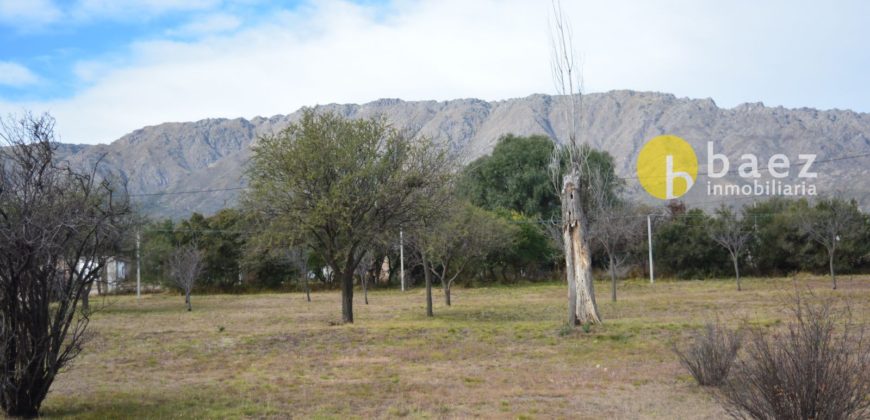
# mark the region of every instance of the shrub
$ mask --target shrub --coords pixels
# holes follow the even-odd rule
[[[851,419],[868,418],[870,412],[870,348],[864,340],[863,327],[854,322],[847,307],[838,309],[831,300],[805,300],[798,293],[790,309],[793,319],[782,332],[771,334],[762,329],[755,329],[750,333],[744,356],[737,363],[719,393],[719,398],[730,415],[736,418],[771,419]]]
[[[679,358],[681,365],[685,367],[699,384],[703,386],[718,386],[723,384],[734,362],[743,340],[743,328],[729,329],[718,321],[706,323],[704,329],[694,334],[691,343],[681,348],[675,344],[673,350]]]

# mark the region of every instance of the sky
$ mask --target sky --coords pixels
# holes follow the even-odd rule
[[[47,112],[56,118],[59,137],[65,143],[108,143],[135,129],[170,121],[265,116],[290,113],[303,106],[332,103],[363,103],[386,97],[408,100],[447,100],[459,98],[504,99],[556,92],[550,74],[549,23],[552,7],[547,0],[301,0],[291,1],[227,0],[0,0],[0,115]],[[732,107],[745,102],[762,102],[770,106],[832,108],[870,111],[870,1],[834,1],[562,0],[582,67],[585,93],[624,89],[667,92],[682,97],[714,99],[720,107]]]

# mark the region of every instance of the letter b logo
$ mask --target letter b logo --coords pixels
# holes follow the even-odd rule
[[[678,198],[688,192],[693,185],[697,175],[698,167],[697,156],[689,143],[677,136],[671,135],[662,135],[653,138],[644,145],[640,152],[637,162],[637,175],[641,184],[650,195],[663,200]]]

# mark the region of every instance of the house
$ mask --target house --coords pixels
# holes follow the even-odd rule
[[[121,257],[107,257],[99,278],[91,289],[91,294],[100,294],[118,292],[124,282],[127,278],[128,274],[129,261]],[[77,266],[77,270],[82,270],[89,271],[91,267],[85,267],[86,261],[80,260]],[[89,265],[95,265],[91,261]]]

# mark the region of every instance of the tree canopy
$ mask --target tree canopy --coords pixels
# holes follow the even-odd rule
[[[441,188],[448,181],[444,154],[435,151],[430,142],[419,139],[414,142],[403,133],[393,128],[382,118],[348,119],[331,112],[319,113],[307,108],[298,122],[292,124],[278,134],[261,137],[255,147],[248,172],[250,190],[245,200],[247,206],[267,222],[278,222],[312,249],[320,254],[342,284],[342,317],[344,322],[353,322],[352,300],[354,271],[367,252],[385,235],[396,235],[401,227],[415,225],[425,218],[426,212],[437,206],[432,200],[434,190]]]

